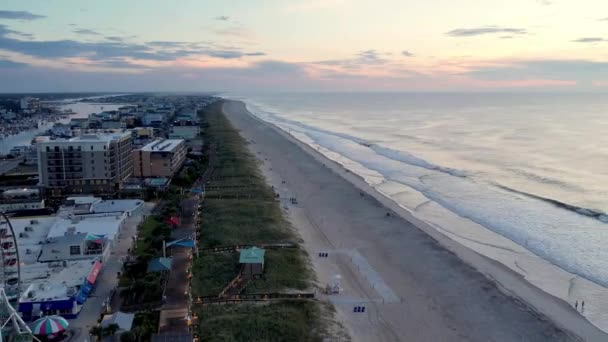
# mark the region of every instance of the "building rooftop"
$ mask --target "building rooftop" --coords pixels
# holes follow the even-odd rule
[[[184,139],[160,139],[152,142],[146,145],[141,148],[142,151],[155,152],[172,152],[176,149],[179,144],[184,143]]]
[[[109,131],[107,132],[86,133],[79,136],[74,137],[65,139],[41,139],[40,143],[56,143],[60,144],[77,143],[91,143],[102,142],[106,143],[124,138],[131,138],[131,131],[117,132],[113,132]]]
[[[91,260],[85,260],[83,261],[71,261],[66,263],[64,267],[56,267],[50,268],[48,263],[44,264],[50,271],[47,278],[33,281],[29,284],[27,288],[21,295],[20,302],[33,302],[47,300],[54,300],[67,298],[75,294],[75,287],[81,285],[91,270],[93,263]]]
[[[77,214],[90,213],[92,214],[97,213],[109,213],[124,212],[128,213],[136,210],[145,202],[141,200],[131,199],[121,199],[103,200],[99,198],[91,196],[75,196],[66,198],[69,201],[74,201],[74,206],[65,206],[61,208],[61,212],[68,213],[72,212]]]
[[[41,217],[35,217],[11,218],[10,221],[14,231],[17,241],[18,248],[20,252],[20,261],[25,264],[29,264],[36,263],[37,256],[41,250],[41,243],[45,241],[51,228],[55,222],[57,218],[53,216],[45,216]]]
[[[104,235],[111,239],[113,239],[120,227],[125,215],[124,213],[100,213],[102,214],[81,215],[65,218],[58,218],[49,230],[48,238],[64,236],[68,234],[87,233],[94,235]]]

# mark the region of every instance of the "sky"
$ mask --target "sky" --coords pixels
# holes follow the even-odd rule
[[[57,0],[3,0],[0,4],[0,92],[113,91],[478,91],[606,91],[608,86],[608,0],[271,0],[129,0],[79,1]]]

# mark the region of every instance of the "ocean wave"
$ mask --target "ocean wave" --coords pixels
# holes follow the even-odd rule
[[[263,118],[272,118],[272,121],[279,124],[286,124],[292,127],[296,127],[305,130],[301,133],[315,132],[348,140],[370,149],[378,154],[393,160],[415,166],[421,167],[428,170],[437,171],[457,177],[467,177],[468,173],[465,171],[442,166],[434,164],[406,152],[396,150],[381,146],[375,142],[353,136],[349,134],[336,132],[311,126],[298,121],[288,119],[281,117],[276,114],[271,112],[268,107],[264,108],[260,105],[256,104],[252,105],[249,102],[248,110],[257,116]]]
[[[555,205],[557,207],[568,210],[587,217],[593,218],[605,223],[608,223],[608,214],[600,210],[581,207],[562,202],[561,201],[533,194],[523,191],[515,189],[502,185],[494,183],[494,185],[501,189],[509,192],[518,194],[534,199],[538,200]]]
[[[584,191],[584,189],[573,184],[571,184],[561,180],[555,179],[545,176],[539,175],[535,173],[528,171],[523,170],[516,168],[510,167],[505,169],[508,170],[533,181],[549,185],[557,186],[563,189],[567,189],[573,191]]]
[[[463,178],[467,177],[468,173],[465,171],[437,165],[415,156],[409,153],[395,150],[377,145],[371,145],[369,148],[381,155],[390,159],[400,162],[416,166],[421,167],[428,170],[437,171],[448,174],[452,176]]]

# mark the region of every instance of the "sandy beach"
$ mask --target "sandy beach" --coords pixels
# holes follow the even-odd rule
[[[280,130],[250,115],[241,102],[226,101],[224,111],[233,124],[250,143],[251,150],[261,160],[264,173],[281,197],[283,206],[302,239],[315,268],[318,286],[323,287],[340,274],[342,293],[324,298],[333,302],[337,310],[337,318],[345,325],[354,341],[569,341],[573,340],[606,341],[608,336],[591,324],[567,303],[541,291],[504,266],[466,248],[410,215],[395,203],[367,185],[362,179]],[[365,312],[353,312],[354,306],[365,306]],[[329,253],[327,257],[318,257],[319,252]],[[296,204],[291,203],[290,197],[298,199]]]

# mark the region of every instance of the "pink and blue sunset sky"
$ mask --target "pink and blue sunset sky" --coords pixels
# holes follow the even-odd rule
[[[604,0],[341,0],[245,0],[221,1],[167,0],[131,1],[3,0],[0,6],[0,92],[55,91],[243,91],[251,90],[318,91],[462,91],[515,89],[601,91],[608,85],[608,3]]]

